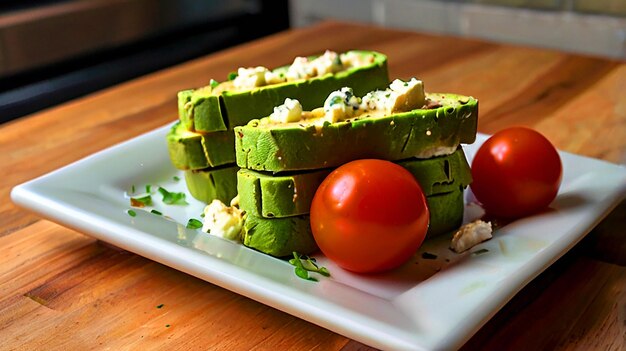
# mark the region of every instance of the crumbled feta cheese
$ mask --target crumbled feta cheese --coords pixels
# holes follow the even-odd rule
[[[355,115],[355,112],[360,108],[361,102],[359,98],[355,96],[352,89],[348,87],[344,87],[339,90],[332,92],[327,98],[324,103],[324,117],[321,123],[327,122],[333,123],[350,118]]]
[[[267,71],[264,76],[265,84],[269,85],[272,84],[276,84],[286,82],[287,80],[284,74],[285,73],[276,73],[271,71]]]
[[[377,110],[386,111],[388,110],[387,105],[388,100],[391,96],[391,92],[388,90],[379,90],[373,91],[368,93],[363,97],[361,107],[362,109],[367,111],[370,110]]]
[[[482,242],[492,238],[492,227],[491,222],[485,222],[481,220],[477,220],[461,227],[453,236],[451,244],[451,248],[454,252],[459,253],[463,252]]]
[[[289,67],[286,75],[288,80],[294,80],[303,79],[308,77],[313,76],[313,68],[310,64],[309,58],[304,57],[296,57],[293,62]]]
[[[351,67],[364,66],[370,64],[374,61],[374,56],[370,55],[364,55],[357,52],[351,51],[340,55],[340,59],[342,63],[345,68]]]
[[[401,112],[405,112],[421,108],[426,102],[424,90],[422,81],[412,78],[408,83],[398,79],[394,80],[386,90],[373,91],[364,96],[361,108],[365,110],[374,110],[383,111],[386,115]]]
[[[209,205],[205,207],[204,212],[205,216],[202,231],[230,240],[240,240],[243,223],[243,211],[237,207],[233,206],[230,207],[218,200],[213,200]]]
[[[295,122],[300,120],[302,116],[302,106],[298,100],[294,99],[286,98],[284,104],[278,106],[274,108],[274,112],[269,117],[272,122],[279,123],[284,123]]]
[[[389,109],[389,113],[404,112],[421,108],[426,102],[423,84],[423,81],[413,78],[407,82],[397,79],[390,84],[389,89],[392,93],[390,97]]]
[[[242,68],[244,67],[238,69],[238,75],[233,81],[234,87],[242,89],[247,89],[266,85],[266,81],[265,77],[267,72],[270,72],[266,67],[258,66],[253,68]]]
[[[344,69],[342,61],[339,55],[335,52],[327,50],[324,54],[312,60],[305,57],[296,57],[287,72],[287,81],[296,80],[320,76],[331,73],[334,73]]]
[[[233,81],[234,87],[240,89],[249,89],[262,86],[315,77],[338,72],[349,67],[360,66],[372,63],[375,57],[371,55],[362,55],[352,52],[340,55],[333,51],[326,50],[324,54],[312,60],[306,57],[296,57],[291,65],[287,68],[286,72],[282,70],[278,73],[261,66],[245,68],[239,68],[237,77]]]
[[[343,69],[343,65],[339,55],[335,52],[327,50],[323,55],[311,61],[311,65],[315,71],[316,76],[322,76],[330,73],[334,73]]]

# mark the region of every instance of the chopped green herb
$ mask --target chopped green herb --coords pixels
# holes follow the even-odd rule
[[[151,206],[152,204],[152,200],[151,195],[145,195],[147,196],[139,197],[131,197],[130,202],[131,206],[135,207],[139,207],[141,208],[147,206]]]
[[[146,188],[146,193],[150,194],[151,192],[151,185],[147,184],[149,185],[146,185],[145,190]]]
[[[219,82],[213,79],[211,79],[209,85],[212,87],[210,88],[214,88],[218,86],[219,84]]]
[[[153,208],[150,212],[153,214],[161,216],[163,214],[159,211],[154,209]]]
[[[437,259],[437,255],[432,254],[427,252],[423,252],[421,257],[424,259]]]
[[[230,72],[227,77],[228,80],[230,81],[235,79],[238,75],[236,72]]]
[[[293,253],[294,258],[289,260],[289,263],[295,267],[295,274],[300,278],[305,280],[314,281],[319,281],[315,278],[309,276],[309,272],[313,272],[328,277],[330,276],[330,273],[326,267],[319,267],[316,262],[316,260],[305,255],[300,255],[296,252]]]
[[[474,252],[472,252],[472,255],[481,255],[485,253],[490,252],[488,251],[490,250],[482,248],[484,249],[480,249]]]
[[[187,224],[186,227],[190,229],[198,229],[202,227],[203,226],[202,222],[196,219],[192,218],[190,219],[189,219]]]
[[[162,309],[160,308],[164,307],[164,304],[160,304],[155,307],[158,309]]]
[[[170,327],[170,324],[166,324],[165,327],[168,328]]]
[[[177,182],[181,180],[180,179],[178,176],[174,176],[173,179],[173,180]]]
[[[205,216],[205,213],[201,213],[200,216],[202,218],[206,217]]]
[[[131,194],[134,194],[135,192],[135,185],[132,185],[131,188]]]
[[[127,214],[132,217],[135,217],[136,216],[136,212],[132,210],[128,209],[130,210],[127,210]]]
[[[185,193],[181,192],[170,192],[165,189],[159,186],[158,190],[161,194],[163,197],[162,201],[166,204],[171,205],[186,205],[188,204],[185,199]]]

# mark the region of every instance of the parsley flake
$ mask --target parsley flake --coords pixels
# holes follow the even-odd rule
[[[131,206],[141,208],[152,205],[152,200],[151,195],[145,195],[147,196],[137,197],[132,197],[130,198],[130,202]]]
[[[164,304],[160,304],[155,307],[158,309],[162,309],[160,308],[164,307]]]
[[[213,79],[211,79],[209,84],[212,89],[217,87],[219,84],[219,82]]]
[[[150,194],[151,192],[151,185],[148,184],[148,186],[147,184],[145,188],[146,192],[146,193]]]
[[[193,229],[198,229],[202,227],[203,226],[202,222],[196,219],[192,218],[190,219],[189,219],[187,224],[186,227],[186,228]]]
[[[150,213],[161,216],[162,214],[160,211],[153,209],[150,211]]]
[[[293,253],[294,258],[289,260],[289,263],[295,267],[294,271],[296,275],[300,278],[305,280],[317,282],[317,279],[309,276],[309,272],[317,273],[323,276],[328,277],[330,276],[330,273],[326,267],[322,267],[318,266],[315,259],[304,255],[300,255],[296,252]]]
[[[131,193],[134,194],[135,192],[135,185],[132,185],[131,188]]]
[[[177,182],[181,180],[180,179],[178,176],[173,176],[173,180]]]
[[[181,192],[170,192],[163,188],[164,187],[159,187],[158,190],[159,192],[163,197],[162,201],[166,204],[171,205],[186,205],[188,204],[185,199],[185,193]]]
[[[131,211],[130,209],[126,211],[129,216],[134,217],[136,216],[136,212],[132,210]]]

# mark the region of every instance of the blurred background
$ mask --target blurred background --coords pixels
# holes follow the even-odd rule
[[[442,33],[488,40],[544,47],[622,60],[626,59],[626,0],[231,0],[227,1],[207,0],[2,0],[0,4],[0,123],[8,121],[121,82],[231,46],[293,27],[307,26],[326,19],[344,20],[431,33]]]

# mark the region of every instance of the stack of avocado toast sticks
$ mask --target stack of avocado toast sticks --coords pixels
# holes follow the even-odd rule
[[[272,70],[263,67],[241,68],[222,83],[212,80],[209,85],[198,89],[185,90],[178,93],[178,108],[179,118],[167,135],[168,148],[171,161],[176,168],[185,171],[185,180],[190,194],[196,199],[208,203],[215,199],[227,203],[237,195],[237,166],[235,162],[234,135],[233,128],[247,123],[251,120],[269,115],[275,106],[279,105],[287,98],[297,98],[304,108],[311,109],[321,104],[329,93],[344,86],[355,86],[360,93],[384,87],[389,83],[386,56],[375,52],[354,50],[341,54],[328,51],[318,56],[296,58],[292,65],[280,67]]]
[[[227,203],[238,194],[239,206],[245,215],[240,239],[246,246],[276,257],[288,256],[295,252],[308,255],[318,249],[311,232],[309,213],[312,200],[319,185],[333,169],[352,160],[374,158],[396,162],[414,175],[424,191],[430,212],[429,237],[448,232],[459,227],[463,218],[463,191],[471,182],[471,171],[460,144],[475,142],[479,101],[471,97],[449,94],[425,94],[421,80],[389,82],[386,56],[368,51],[350,51],[341,55],[327,51],[323,55],[296,58],[292,65],[269,70],[263,67],[241,68],[222,84],[212,80],[209,86],[198,89],[181,91],[178,95],[179,119],[173,126],[167,136],[170,157],[175,167],[185,171],[186,186],[193,197],[208,204],[215,200]]]
[[[240,169],[237,174],[240,207],[246,214],[243,230],[243,245],[277,257],[289,255],[293,252],[308,254],[318,249],[310,231],[309,212],[312,199],[318,186],[333,169],[352,160],[373,158],[393,161],[407,169],[416,177],[424,192],[430,212],[429,237],[452,231],[461,225],[464,210],[463,189],[471,183],[471,171],[460,144],[475,142],[479,101],[471,97],[448,94],[425,94],[421,81],[413,79],[407,82],[396,80],[385,90],[372,91],[362,98],[357,97],[352,89],[347,87],[333,92],[325,99],[324,106],[311,111],[304,111],[297,100],[288,99],[268,117],[253,120],[235,129],[236,161]]]

